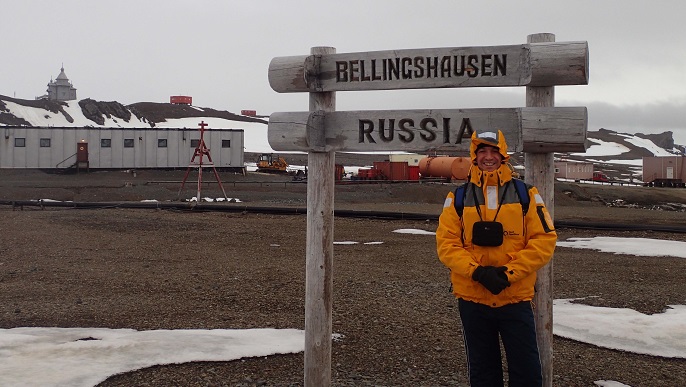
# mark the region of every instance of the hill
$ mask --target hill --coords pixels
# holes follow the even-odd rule
[[[269,152],[271,150],[266,139],[266,120],[259,117],[249,117],[230,112],[188,105],[150,102],[140,102],[129,105],[123,105],[117,101],[105,102],[86,99],[78,101],[63,102],[44,100],[23,100],[0,95],[0,125],[13,125],[43,127],[51,126],[134,127],[168,127],[179,124],[180,120],[187,118],[213,119],[223,125],[236,125],[249,128],[245,136],[246,160],[253,161],[256,157],[255,153]],[[641,180],[642,157],[653,156],[682,155],[686,152],[684,145],[675,144],[673,132],[667,131],[659,134],[623,133],[604,128],[587,131],[588,150],[584,153],[556,153],[556,160],[586,161],[593,162],[597,169],[605,173],[613,180],[622,181]],[[387,155],[357,155],[340,153],[336,156],[338,161],[352,166],[372,165],[373,161],[387,159]],[[288,155],[287,161],[294,165],[306,165],[307,157],[300,153]],[[512,158],[513,164],[524,165],[524,155],[515,153]]]
[[[83,118],[91,122],[91,126],[113,126],[105,124],[108,119],[118,119],[128,124],[149,126],[154,127],[158,124],[164,122],[168,119],[198,117],[213,117],[225,119],[230,121],[267,123],[264,119],[244,116],[226,111],[220,111],[209,108],[199,108],[188,105],[182,105],[167,103],[141,102],[125,106],[115,101],[110,102],[96,101],[92,99],[84,99],[77,102]],[[23,100],[0,95],[0,125],[43,126],[57,126],[36,118],[40,117],[47,118],[44,114],[33,117],[20,109],[13,110],[6,102],[10,102],[23,107],[32,108],[54,113],[62,116],[68,124],[77,124],[75,118],[66,108],[70,107],[74,101],[64,102],[49,100]]]

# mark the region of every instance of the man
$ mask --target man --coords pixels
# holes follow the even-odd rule
[[[510,386],[541,386],[542,376],[532,305],[537,270],[549,262],[553,254],[557,238],[551,218],[536,188],[513,179],[506,143],[502,131],[492,132],[472,133],[470,155],[473,163],[466,185],[447,196],[436,233],[438,255],[441,262],[449,268],[453,292],[457,299],[460,317],[462,322],[467,355],[470,384],[474,386],[504,386],[499,337],[505,349]]]

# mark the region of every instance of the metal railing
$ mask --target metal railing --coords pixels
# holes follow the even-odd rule
[[[60,165],[75,157],[78,154],[76,153],[73,154],[69,156],[65,159],[55,165],[55,168],[60,168]],[[71,168],[75,163],[73,164],[66,167],[67,168]]]

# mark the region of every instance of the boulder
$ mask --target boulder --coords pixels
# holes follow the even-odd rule
[[[110,102],[106,102],[96,101],[89,98],[79,101],[79,104],[85,117],[94,122],[100,125],[104,125],[105,117],[110,118],[115,117],[123,120],[127,122],[131,119],[131,113],[128,109],[118,102],[114,101]]]

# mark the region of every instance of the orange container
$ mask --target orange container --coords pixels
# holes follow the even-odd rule
[[[427,157],[420,160],[419,165],[420,174],[424,177],[441,177],[459,180],[466,180],[471,166],[471,161],[469,157],[440,157]]]

